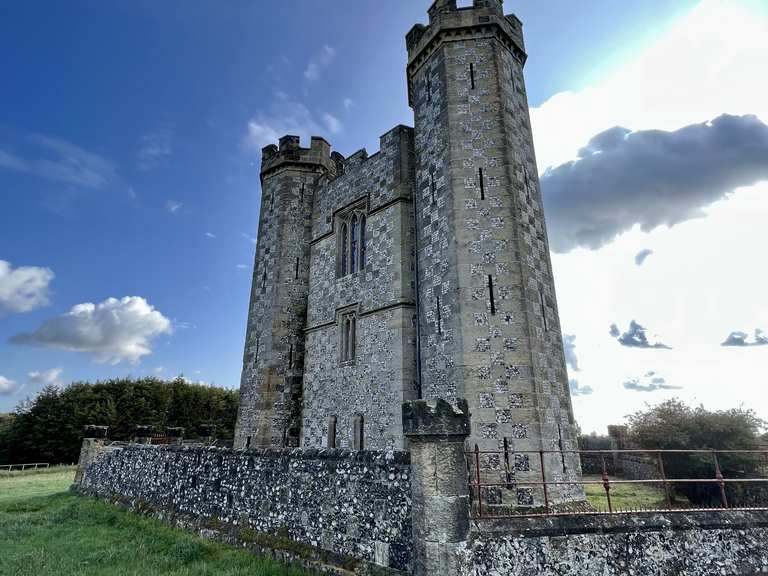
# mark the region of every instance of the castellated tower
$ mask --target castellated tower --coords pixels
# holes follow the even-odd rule
[[[502,0],[475,0],[473,7],[457,8],[455,0],[436,0],[429,10],[429,26],[417,25],[407,34],[409,102],[415,113],[416,193],[420,342],[423,398],[467,399],[472,417],[472,433],[467,447],[504,453],[481,455],[481,466],[489,481],[504,482],[511,472],[518,482],[541,480],[540,450],[576,450],[576,430],[571,403],[523,75],[525,54],[520,20],[503,14]],[[574,454],[544,454],[547,481],[564,481],[580,477],[580,462]],[[539,505],[543,500],[541,487],[509,484],[509,490],[493,489],[500,504]],[[577,485],[550,487],[550,503],[584,498]]]
[[[336,171],[336,163],[325,140],[313,136],[310,149],[300,148],[298,136],[286,136],[280,139],[279,146],[269,145],[262,150],[261,182],[262,188],[258,237],[254,267],[240,389],[240,407],[235,435],[235,447],[298,446],[300,427],[304,345],[309,277],[309,248],[313,189],[319,176]]]
[[[580,477],[576,438],[523,77],[525,54],[520,20],[504,15],[501,0],[475,0],[472,7],[458,8],[455,0],[436,0],[429,10],[429,26],[417,25],[407,34],[409,99],[415,115],[415,128],[396,126],[380,138],[380,151],[370,155],[363,149],[344,159],[323,138],[312,138],[310,148],[302,148],[297,136],[286,136],[262,150],[262,200],[241,385],[241,400],[235,440],[236,447],[282,447],[408,450],[402,422],[402,403],[418,398],[468,402],[473,427],[466,448],[479,448],[480,471],[489,487],[482,494],[489,505],[539,506],[545,501],[540,482],[543,460],[551,505],[584,499],[580,487],[566,483]]]

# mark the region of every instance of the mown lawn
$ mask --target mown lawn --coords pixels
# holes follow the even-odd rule
[[[657,484],[612,484],[610,486],[611,503],[614,510],[658,509],[667,507],[664,490]],[[594,507],[600,510],[608,510],[607,501],[604,488],[602,482],[598,484],[585,484],[585,491],[588,502]],[[673,503],[683,506],[687,506],[687,500],[678,495]],[[584,480],[601,481],[601,477],[597,475],[584,476]],[[612,476],[611,480],[618,480]]]
[[[286,568],[250,553],[206,540],[166,526],[157,521],[135,515],[118,507],[72,494],[68,490],[74,475],[73,467],[42,472],[0,474],[0,575],[27,576],[147,576],[151,575],[190,576],[214,575],[219,576],[307,576],[305,572]]]

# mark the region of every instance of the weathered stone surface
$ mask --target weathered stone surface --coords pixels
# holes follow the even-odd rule
[[[418,397],[455,402],[464,397],[473,416],[471,443],[486,451],[506,449],[523,458],[530,451],[577,448],[523,75],[525,54],[520,20],[504,15],[501,0],[474,0],[472,7],[457,8],[455,1],[439,0],[429,10],[429,26],[417,25],[407,36],[409,101],[414,110],[415,129],[399,125],[381,137],[380,151],[370,156],[363,149],[343,159],[323,139],[313,139],[311,148],[302,148],[294,135],[263,149],[261,213],[241,389],[241,402],[236,445],[328,447],[330,430],[335,429],[336,446],[353,447],[360,443],[354,427],[362,428],[362,446],[378,449],[405,449],[399,403]],[[340,274],[341,223],[349,212],[366,216],[366,268],[347,274]],[[557,482],[580,477],[578,457],[567,451],[563,457],[547,456],[546,478]],[[342,318],[357,317],[357,357],[341,360]],[[584,499],[576,484],[554,485],[549,498],[553,503]],[[509,491],[513,503],[541,504],[541,490]],[[537,460],[514,474],[522,481],[541,477]]]
[[[409,569],[412,553],[410,463],[408,453],[331,450],[282,450],[274,449],[239,451],[214,448],[131,445],[106,453],[97,451],[94,440],[83,445],[90,458],[83,460],[83,471],[75,484],[79,491],[110,500],[116,495],[132,504],[164,511],[168,519],[178,516],[197,519],[203,524],[227,523],[261,534],[276,536],[371,563],[386,562],[386,566],[401,570]]]
[[[405,435],[411,437],[416,441],[425,436],[447,437],[452,436],[467,436],[470,432],[470,416],[466,400],[457,400],[455,406],[442,399],[434,399],[432,400],[420,400],[403,403],[402,407],[403,417],[403,430]]]
[[[455,1],[438,1],[431,7],[429,26],[416,25],[407,38],[409,94],[415,117],[417,238],[421,350],[424,398],[466,399],[473,416],[470,443],[488,452],[506,447],[515,454],[541,450],[576,449],[576,430],[571,407],[544,216],[534,153],[523,74],[525,58],[520,21],[512,16],[504,17],[500,0],[477,0],[471,8],[457,9]],[[568,452],[564,459],[547,456],[546,477],[553,482],[580,478],[579,458]],[[549,495],[553,503],[584,499],[577,485],[554,486]],[[544,497],[538,487],[529,496],[509,491],[514,504],[540,505]],[[538,459],[526,471],[515,471],[516,478],[527,482],[541,476]]]
[[[664,515],[644,514],[605,516],[590,516],[478,522],[465,547],[458,552],[461,576],[577,576],[597,574],[604,576],[716,576],[756,575],[768,573],[768,512],[719,511],[715,512],[686,512]]]

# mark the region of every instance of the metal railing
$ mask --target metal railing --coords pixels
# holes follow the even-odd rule
[[[46,469],[50,467],[50,463],[26,463],[24,464],[6,464],[0,465],[0,471],[8,472],[17,471],[33,470],[42,469]]]
[[[650,449],[600,450],[541,450],[537,451],[507,450],[482,451],[475,445],[474,450],[466,453],[470,490],[472,518],[495,518],[567,515],[610,514],[718,510],[768,510],[768,449],[746,450],[705,449],[701,450]],[[659,502],[653,505],[616,506],[610,489],[628,485],[651,486],[659,491]],[[682,487],[693,486],[716,486],[715,505],[710,501],[703,505],[676,498],[677,491],[684,497]],[[597,458],[601,469],[599,477],[579,476],[575,466],[567,473],[566,456],[585,458]],[[677,458],[678,467],[681,458],[694,458],[691,463],[700,473],[693,477],[677,478],[668,476],[664,458]],[[570,490],[571,495],[585,490],[590,486],[601,486],[606,506],[602,508],[594,503],[597,493],[587,494],[576,507],[572,498],[563,498],[562,493]],[[621,478],[623,465],[639,465],[652,477]],[[522,505],[510,494],[504,503],[503,491],[513,492],[521,489],[530,491],[530,500]],[[736,486],[742,486],[740,495],[729,502],[729,492],[734,492]],[[522,470],[517,468],[517,460],[521,456],[525,465]],[[709,467],[706,476],[703,470],[705,456]],[[558,463],[548,470],[547,459]],[[728,462],[727,473],[723,472],[722,460]],[[738,470],[739,460],[742,467],[747,464],[746,470]],[[532,493],[538,490],[538,504]],[[562,492],[553,498],[552,492]],[[609,467],[616,476],[611,478]],[[494,489],[496,497],[490,497]]]

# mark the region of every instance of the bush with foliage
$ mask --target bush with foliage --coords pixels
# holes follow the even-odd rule
[[[239,396],[238,391],[193,384],[181,378],[169,381],[152,378],[138,379],[117,379],[92,383],[77,382],[63,389],[51,386],[44,389],[32,400],[22,403],[13,414],[0,416],[0,462],[22,463],[27,462],[71,463],[77,461],[83,436],[83,427],[88,424],[109,426],[109,438],[117,440],[126,440],[131,437],[135,425],[153,425],[158,431],[170,426],[185,427],[187,437],[197,437],[199,425],[211,423],[216,425],[218,438],[232,438],[237,414]]]
[[[708,450],[703,453],[683,453],[665,456],[664,463],[667,476],[671,478],[715,478],[714,454],[709,450],[755,450],[762,444],[760,433],[766,424],[752,411],[740,408],[721,411],[709,411],[700,406],[693,409],[675,398],[629,416],[630,440],[637,447],[647,449]],[[726,454],[717,455],[722,474],[727,478],[743,478],[764,476],[764,457],[756,454]],[[701,505],[720,505],[720,490],[718,484],[694,483],[678,483],[674,488],[684,494],[691,502]],[[762,488],[751,487],[744,483],[728,484],[727,496],[731,504],[746,505]]]

